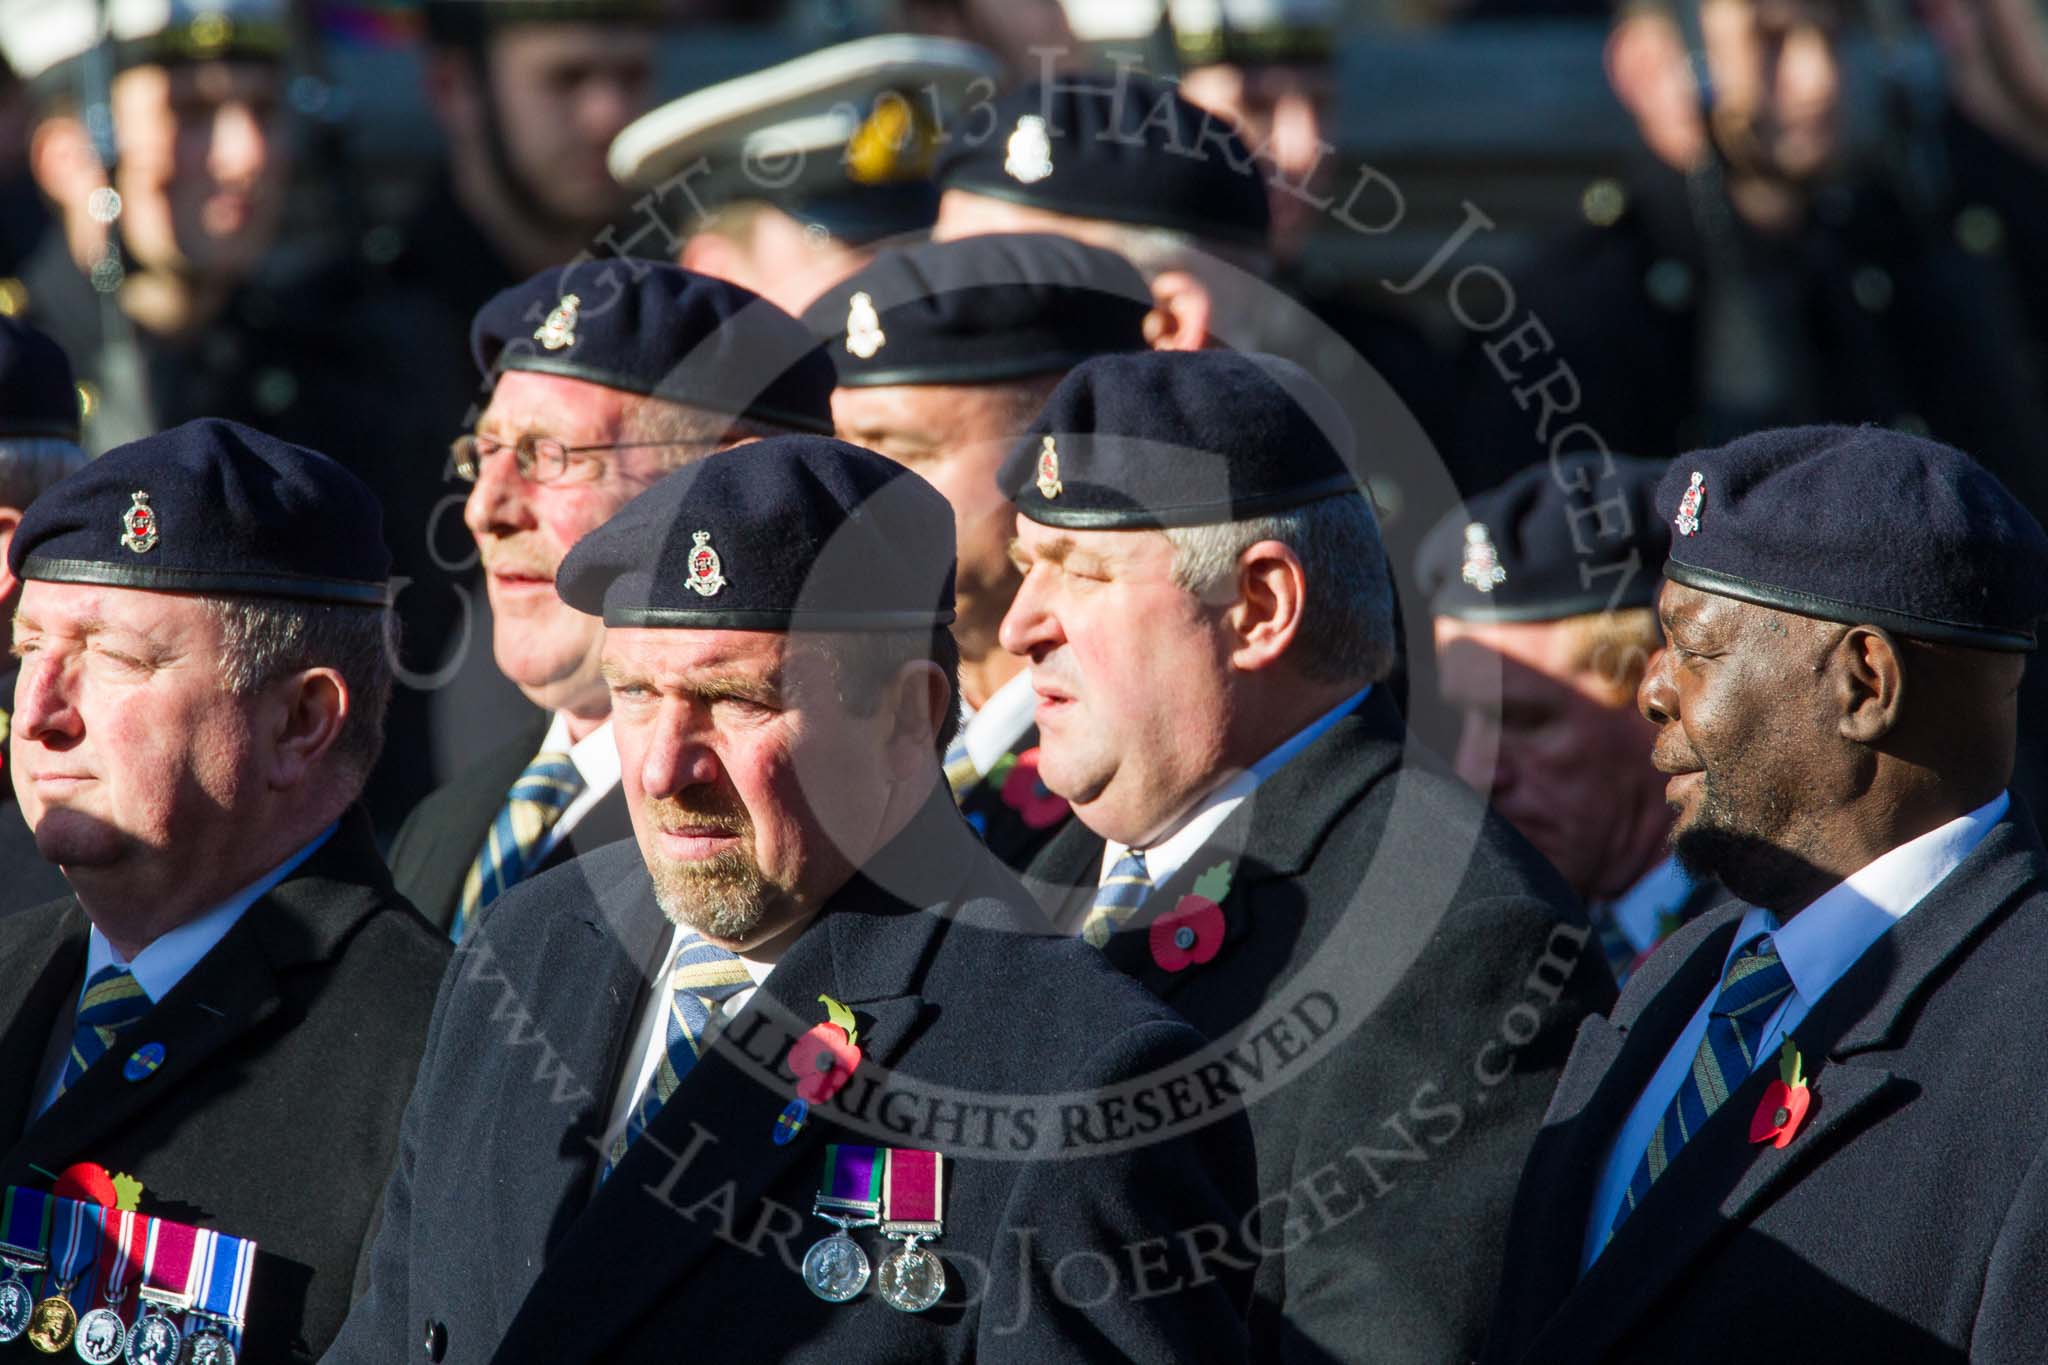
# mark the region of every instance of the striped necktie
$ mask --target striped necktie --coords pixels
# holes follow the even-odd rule
[[[752,983],[744,965],[735,954],[711,944],[692,932],[687,934],[677,951],[667,987],[665,1044],[663,1054],[628,1118],[625,1129],[612,1142],[605,1169],[607,1177],[629,1146],[644,1132],[677,1089],[715,1033],[722,1004]]]
[[[1142,850],[1130,849],[1118,859],[1102,882],[1082,926],[1081,935],[1085,941],[1099,949],[1105,947],[1113,935],[1132,917],[1153,887]]]
[[[942,763],[943,774],[956,801],[960,800],[980,782],[981,776],[969,752],[963,722],[960,732],[946,751]]]
[[[152,1001],[127,966],[110,965],[102,968],[87,982],[77,1010],[73,1042],[66,1061],[58,1094],[70,1089],[89,1068],[114,1045],[121,1032],[142,1019],[152,1007]]]
[[[1663,1174],[1682,1147],[1754,1070],[1768,1021],[1794,985],[1767,933],[1747,944],[1729,964],[1692,1065],[1649,1142],[1607,1235],[1610,1239]]]
[[[505,804],[491,824],[482,847],[465,880],[450,936],[459,944],[481,914],[500,894],[536,871],[545,837],[584,788],[584,780],[566,753],[544,750],[531,762],[512,785]]]

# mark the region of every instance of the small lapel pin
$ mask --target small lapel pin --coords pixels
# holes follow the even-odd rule
[[[141,1082],[153,1075],[164,1062],[167,1053],[164,1045],[158,1042],[144,1043],[131,1054],[124,1066],[124,1078],[131,1082]]]

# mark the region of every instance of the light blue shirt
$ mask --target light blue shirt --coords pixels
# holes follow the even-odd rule
[[[1723,967],[1757,934],[1769,933],[1794,986],[1770,1019],[1756,1056],[1769,1059],[1839,977],[1879,938],[1957,868],[2010,807],[2009,793],[2002,793],[1984,806],[1887,852],[1822,895],[1781,928],[1772,913],[1752,907],[1740,924]],[[1591,1207],[1582,1256],[1582,1274],[1597,1258],[1651,1136],[1679,1089],[1705,1033],[1709,1008],[1719,987],[1719,977],[1628,1114],[1609,1149]]]
[[[205,955],[212,950],[254,902],[291,874],[332,836],[339,822],[331,824],[272,871],[213,908],[158,937],[125,963],[97,926],[90,929],[85,983],[107,966],[126,965],[153,1005],[162,1000]],[[47,1077],[37,1112],[38,1116],[58,1098],[64,1067],[61,1053],[54,1074]]]

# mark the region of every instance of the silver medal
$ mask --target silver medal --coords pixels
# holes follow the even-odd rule
[[[131,1365],[176,1365],[182,1344],[182,1335],[168,1317],[159,1312],[147,1312],[133,1327],[127,1336],[126,1353]]]
[[[819,1241],[808,1250],[802,1264],[802,1277],[813,1294],[828,1302],[843,1303],[860,1293],[870,1277],[871,1269],[866,1252],[841,1230]]]
[[[80,1319],[73,1341],[74,1354],[91,1365],[113,1365],[123,1354],[126,1325],[120,1315],[110,1308],[102,1307],[91,1310]]]
[[[884,1258],[877,1273],[878,1294],[890,1307],[908,1313],[922,1312],[936,1305],[944,1294],[946,1280],[942,1263],[937,1255],[918,1246],[916,1237],[908,1238],[901,1249]]]
[[[27,1331],[32,1319],[34,1307],[33,1296],[27,1285],[17,1278],[10,1278],[0,1283],[0,1343],[10,1343],[20,1338]]]
[[[188,1365],[236,1365],[236,1354],[228,1337],[216,1328],[207,1327],[193,1334],[188,1341]]]

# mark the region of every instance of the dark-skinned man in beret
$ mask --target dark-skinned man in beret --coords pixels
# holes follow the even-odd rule
[[[87,458],[79,443],[79,402],[69,361],[53,340],[22,321],[0,317],[0,559],[27,508],[46,489],[80,467]],[[10,784],[0,781],[0,865],[8,874],[0,884],[0,910],[39,904],[63,895],[68,888],[59,869],[39,856]],[[12,713],[16,666],[11,656],[0,663],[0,743],[4,743]],[[10,579],[0,583],[0,610],[11,616],[18,586]]]
[[[1001,648],[996,633],[1019,582],[1009,556],[1015,508],[997,482],[998,469],[1051,390],[1073,365],[1093,355],[1142,350],[1151,300],[1142,277],[1119,255],[1046,234],[991,234],[891,251],[823,296],[805,318],[826,341],[840,378],[832,403],[840,437],[897,459],[936,486],[954,507],[958,556],[954,634],[960,648],[963,724],[945,757],[946,779],[970,821],[1000,860],[1020,870],[1066,818],[1066,805],[1038,781],[1035,701],[1022,659]]]
[[[1588,925],[1553,869],[1455,777],[1412,745],[1382,686],[1394,657],[1393,602],[1375,516],[1349,467],[1353,439],[1333,399],[1299,368],[1270,356],[1151,352],[1085,361],[1063,381],[1001,475],[1019,508],[1014,551],[1023,582],[1000,631],[1003,645],[1030,658],[1045,781],[1076,813],[1028,869],[1056,922],[1152,989],[1217,1043],[1251,1109],[1262,1201],[1243,1213],[1230,1253],[1256,1266],[1253,1353],[1263,1359],[1448,1360],[1476,1351],[1519,1163],[1579,1020],[1612,1001],[1612,981]]]
[[[1459,775],[1550,859],[1585,903],[1618,981],[1666,934],[1711,902],[1717,887],[1692,880],[1665,847],[1671,820],[1659,775],[1648,760],[1655,731],[1636,710],[1637,685],[1662,642],[1654,608],[1671,527],[1655,510],[1652,495],[1667,462],[1586,452],[1531,466],[1495,489],[1466,500],[1431,531],[1418,557],[1417,578],[1432,613],[1441,699],[1460,719],[1454,764]]]
[[[825,438],[787,436],[716,454],[663,480],[572,550],[557,580],[565,603],[605,621],[604,670],[636,837],[516,886],[461,946],[440,1000],[362,1298],[329,1360],[336,1365],[418,1358],[451,1362],[668,1362],[701,1349],[707,1357],[846,1361],[1180,1359],[1243,1354],[1243,1270],[1203,1260],[1252,1186],[1248,1129],[1229,1101],[1169,1120],[1161,1090],[1190,1085],[1201,1037],[1082,945],[1047,933],[1027,895],[968,831],[940,777],[939,755],[955,726],[952,510],[932,487],[881,455]]]
[[[344,1317],[448,949],[392,887],[358,796],[378,753],[390,687],[388,565],[375,495],[334,461],[232,423],[205,418],[111,451],[47,491],[28,511],[9,546],[8,570],[23,582],[12,635],[19,666],[8,769],[40,855],[63,869],[71,895],[0,918],[0,1184],[43,1189],[75,1163],[90,1163],[141,1182],[140,1211],[256,1241],[243,1358],[309,1362],[324,1349]]]
[[[459,939],[502,891],[527,876],[630,833],[608,721],[609,700],[598,671],[601,625],[564,605],[554,592],[554,573],[573,545],[669,470],[716,450],[782,430],[831,431],[832,369],[799,322],[741,287],[656,262],[598,261],[547,271],[502,292],[477,313],[471,332],[472,356],[491,393],[474,431],[457,439],[451,456],[455,474],[471,485],[463,511],[483,568],[496,666],[542,712],[428,797],[408,816],[390,850],[395,881],[429,918]]]
[[[2048,1093],[2039,1040],[2048,1024],[2039,967],[2048,957],[2047,857],[2030,816],[2009,797],[2019,679],[2048,599],[2048,536],[1992,475],[1949,446],[1879,428],[1810,427],[1769,431],[1675,460],[1656,494],[1675,531],[1658,607],[1667,643],[1639,689],[1676,816],[1672,839],[1682,861],[1747,903],[1716,906],[1670,939],[1632,978],[1612,1016],[1583,1027],[1522,1180],[1486,1359],[1498,1361],[2036,1361],[2048,1354],[2048,1309],[2038,1291],[2048,1236]]]

